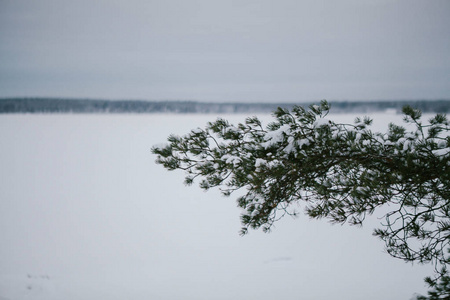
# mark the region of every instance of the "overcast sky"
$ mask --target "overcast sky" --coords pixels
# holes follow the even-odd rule
[[[294,0],[105,0],[42,0],[38,1],[0,0],[0,97],[23,96],[78,97],[116,99],[183,100],[218,101],[305,101],[322,99],[341,100],[450,98],[450,0],[376,0],[312,1]]]

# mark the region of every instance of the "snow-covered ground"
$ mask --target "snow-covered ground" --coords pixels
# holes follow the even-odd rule
[[[164,142],[170,133],[182,134],[215,119],[215,115],[1,115],[0,123],[0,300],[43,299],[91,300],[106,299],[194,300],[262,299],[367,299],[410,299],[414,292],[425,293],[424,277],[431,274],[431,266],[410,265],[392,258],[383,252],[383,243],[371,235],[371,230],[378,220],[372,217],[363,228],[331,225],[324,220],[310,220],[303,215],[296,219],[286,218],[278,222],[270,235],[255,230],[243,237],[239,236],[239,211],[232,196],[224,199],[217,191],[204,192],[196,186],[184,187],[182,172],[169,172],[154,163],[155,156],[150,153],[151,146]],[[401,115],[389,114],[373,114],[374,128],[385,129],[390,121],[401,121]],[[329,119],[351,122],[355,115],[335,115]],[[225,116],[236,123],[245,119],[242,115]]]

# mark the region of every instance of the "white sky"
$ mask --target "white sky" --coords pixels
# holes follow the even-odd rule
[[[338,100],[450,98],[450,0],[410,0],[404,1],[382,0],[362,1],[358,0],[330,1],[310,0],[221,0],[80,0],[74,1],[56,0],[25,1],[21,0],[0,0],[0,97],[26,96],[77,97],[120,99],[227,101],[302,101],[323,99]]]

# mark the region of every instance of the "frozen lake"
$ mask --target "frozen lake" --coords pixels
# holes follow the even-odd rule
[[[224,198],[215,190],[205,193],[196,186],[184,187],[182,172],[169,172],[154,163],[155,157],[150,151],[151,146],[165,141],[170,133],[182,134],[216,119],[216,115],[1,115],[0,121],[0,300],[41,299],[93,300],[104,299],[197,300],[272,299],[346,299],[387,300],[410,299],[414,292],[423,293],[427,290],[422,278],[432,274],[431,267],[407,264],[384,253],[382,242],[371,235],[372,227],[379,221],[373,216],[363,228],[331,225],[324,220],[310,220],[303,215],[296,219],[288,217],[280,220],[270,235],[255,230],[243,237],[239,236],[239,210],[235,204],[236,195]],[[402,116],[393,114],[373,114],[374,128],[384,130],[391,121],[401,122]],[[356,115],[334,115],[330,119],[352,122]],[[244,121],[244,115],[224,116],[235,123]],[[261,119],[270,120],[265,114]]]

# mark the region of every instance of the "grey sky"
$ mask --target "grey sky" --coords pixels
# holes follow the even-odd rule
[[[0,97],[19,96],[85,97],[93,98],[170,100],[183,99],[207,101],[299,101],[323,99],[393,99],[450,98],[450,0],[409,0],[405,1],[383,0],[362,1],[358,0],[331,1],[269,0],[135,0],[119,1],[80,0],[74,1],[56,0],[25,1],[21,0],[0,0]]]

